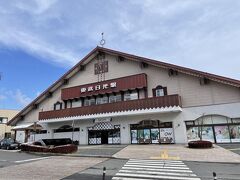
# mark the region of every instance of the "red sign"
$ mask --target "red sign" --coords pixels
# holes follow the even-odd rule
[[[105,81],[88,84],[83,85],[79,86],[62,89],[61,96],[62,100],[66,100],[71,99],[83,97],[95,95],[102,94],[117,92],[129,90],[133,90],[134,89],[147,87],[147,75],[145,74],[136,74],[138,75],[134,75]]]

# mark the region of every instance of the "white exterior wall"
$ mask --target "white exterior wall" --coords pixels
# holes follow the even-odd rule
[[[231,118],[235,118],[240,117],[240,103],[229,103],[231,104],[226,104],[206,106],[197,107],[183,108],[182,112],[168,113],[152,114],[146,115],[130,116],[114,117],[110,123],[114,125],[120,125],[121,140],[121,144],[131,144],[130,124],[136,124],[145,119],[159,120],[162,122],[172,122],[173,124],[174,137],[175,143],[187,143],[186,126],[185,121],[195,120],[203,115],[218,115],[225,116]],[[88,127],[94,126],[93,120],[75,120],[75,127],[80,127],[80,134],[79,141],[82,146],[88,144]],[[45,124],[50,132],[52,129],[56,129],[64,125],[71,125],[73,121],[66,121],[64,122],[60,122]],[[62,133],[63,137],[67,137],[71,138],[72,133]],[[77,140],[77,136],[75,136],[74,140]],[[57,138],[56,135],[52,137]]]
[[[25,132],[23,131],[16,131],[16,141],[21,142],[19,143],[24,143],[25,137]]]
[[[130,124],[134,124],[138,123],[142,120],[149,119],[158,119],[162,122],[173,122],[174,135],[175,134],[176,134],[175,141],[177,143],[185,143],[186,141],[186,134],[182,132],[186,132],[184,122],[182,118],[181,113],[163,113],[165,114],[144,115],[134,116],[114,117],[110,123],[113,125],[120,125],[121,143],[122,144],[129,144],[131,143],[130,130]],[[75,127],[80,127],[80,138],[79,140],[80,144],[88,144],[88,127],[90,127],[94,126],[93,120],[76,120],[75,123]],[[51,129],[56,129],[65,124],[67,125],[71,125],[71,121],[67,122],[65,122],[51,123],[47,124],[49,125],[48,130],[49,128],[51,132]],[[65,134],[65,137],[68,137],[68,132],[66,133],[62,133],[62,135]],[[55,135],[54,138],[56,138]]]
[[[48,139],[48,134],[44,133],[46,134],[34,134],[36,135],[32,134],[31,134],[28,140],[28,142],[32,142],[37,141],[43,139]]]

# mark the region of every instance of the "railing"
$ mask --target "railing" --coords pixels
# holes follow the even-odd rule
[[[98,105],[87,106],[72,108],[63,109],[59,110],[47,111],[39,112],[39,120],[57,118],[76,116],[95,114],[102,113],[119,112],[117,111],[133,110],[142,109],[167,107],[172,106],[180,106],[181,108],[181,99],[179,95],[166,95],[168,96],[155,97],[142,99],[125,101],[104,104]]]

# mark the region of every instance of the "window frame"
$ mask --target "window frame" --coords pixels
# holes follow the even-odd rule
[[[152,89],[153,97],[160,97],[162,96],[157,96],[157,90],[163,89],[163,94],[164,92],[163,96],[164,96],[168,95],[167,91],[167,87],[164,87],[160,85],[156,86],[158,87]]]
[[[61,110],[62,108],[62,102],[58,101],[54,104],[54,110]],[[57,106],[59,106],[59,109],[57,109]]]

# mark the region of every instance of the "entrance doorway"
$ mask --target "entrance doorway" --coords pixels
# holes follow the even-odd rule
[[[120,144],[120,125],[113,125],[109,122],[101,122],[96,124],[92,127],[88,128],[88,144]]]
[[[102,131],[101,134],[101,144],[108,144],[108,131]]]

